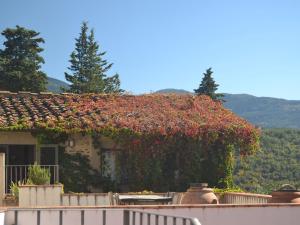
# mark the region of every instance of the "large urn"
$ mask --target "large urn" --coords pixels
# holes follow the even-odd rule
[[[208,188],[208,184],[206,183],[192,183],[187,191],[183,196],[181,203],[182,204],[218,204],[218,200],[216,196],[213,192],[213,190],[212,188]]]
[[[270,203],[300,203],[300,191],[295,188],[294,186],[287,184],[286,184],[281,187],[281,188],[277,190],[272,192],[272,197],[270,201]]]

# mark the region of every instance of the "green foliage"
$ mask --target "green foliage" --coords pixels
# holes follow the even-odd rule
[[[6,39],[3,44],[5,48],[2,50],[0,50],[0,90],[17,91],[27,91],[36,92],[45,91],[46,89],[47,78],[45,73],[40,70],[42,62],[44,64],[44,59],[39,55],[43,50],[40,46],[41,43],[45,43],[43,39],[39,37],[39,33],[33,30],[29,30],[23,27],[17,26],[14,28],[7,28],[1,33]]]
[[[213,192],[220,195],[221,196],[227,193],[241,193],[245,192],[244,190],[239,187],[234,187],[230,188],[213,188]]]
[[[50,171],[47,169],[41,168],[39,164],[38,166],[36,163],[33,165],[29,166],[28,171],[28,179],[26,183],[26,184],[41,185],[50,184],[50,176],[51,178]]]
[[[93,28],[88,35],[88,27],[86,22],[83,22],[81,28],[81,32],[79,36],[76,40],[76,44],[75,50],[71,53],[69,61],[72,65],[68,68],[73,74],[65,73],[66,80],[71,83],[70,87],[71,88],[65,91],[76,93],[119,93],[123,91],[120,88],[120,84],[119,75],[117,74],[111,77],[107,77],[106,72],[112,67],[112,63],[108,63],[103,57],[107,52],[99,52],[99,47],[98,43],[94,40],[94,33]]]
[[[234,183],[247,191],[261,193],[270,193],[274,190],[276,190],[282,185],[288,183],[294,185],[299,188],[300,184],[300,130],[286,129],[266,129],[262,131],[261,144],[261,149],[254,155],[247,158],[241,158],[237,157],[237,161],[234,172]]]
[[[220,98],[224,97],[224,95],[219,93],[216,93],[217,90],[219,85],[215,83],[215,82],[212,76],[213,72],[211,68],[208,68],[204,74],[203,72],[203,76],[204,76],[198,89],[194,89],[195,93],[198,95],[206,95],[210,96],[213,100],[223,100]]]
[[[116,170],[117,175],[116,184],[122,184],[122,177],[126,177],[126,183],[130,191],[138,191],[148,189],[158,192],[169,191],[182,191],[186,190],[190,183],[199,182],[207,182],[212,186],[216,186],[222,188],[227,188],[232,187],[232,169],[233,153],[234,149],[233,145],[227,145],[218,141],[208,147],[205,141],[180,135],[171,137],[166,137],[158,135],[137,136],[127,134],[127,136],[121,135],[114,139],[125,149],[121,151],[115,151],[117,163]]]
[[[65,142],[68,138],[68,134],[65,132],[58,130],[44,130],[36,129],[38,130],[33,130],[31,131],[31,135],[37,138],[38,144],[46,144],[61,143],[65,143]]]
[[[74,154],[70,154],[66,153],[64,149],[60,147],[59,152],[59,161],[60,159],[59,165],[60,183],[64,184],[64,188],[65,192],[90,192],[92,187],[99,186],[99,182],[101,185],[101,178],[97,172],[91,167],[89,159],[85,156],[78,153]]]
[[[15,182],[11,182],[10,187],[10,191],[13,197],[14,196],[17,200],[19,197],[19,187],[21,184],[20,180],[19,182],[13,183]]]

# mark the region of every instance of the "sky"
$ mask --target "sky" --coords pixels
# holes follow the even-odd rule
[[[213,76],[219,87],[218,92],[229,93],[245,93],[257,96],[264,96],[291,99],[300,99],[300,1],[296,0],[234,0],[105,0],[53,0],[49,1],[31,0],[1,0],[0,30],[18,25],[38,31],[45,40],[43,55],[45,62],[41,69],[53,78],[64,80],[64,72],[68,72],[69,57],[75,46],[75,39],[79,34],[82,21],[87,21],[90,28],[94,28],[96,39],[100,45],[101,51],[106,51],[105,59],[114,64],[108,75],[119,73],[121,81],[121,87],[127,91],[138,94],[147,93],[166,88],[176,88],[191,91],[199,86],[204,71],[211,66],[214,72]],[[0,36],[0,44],[5,40]]]

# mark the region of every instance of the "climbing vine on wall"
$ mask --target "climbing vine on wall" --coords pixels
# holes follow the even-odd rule
[[[117,165],[119,179],[115,182],[121,182],[121,176],[127,176],[128,185],[131,190],[150,189],[157,191],[170,190],[184,190],[190,182],[208,182],[211,186],[226,187],[232,186],[232,179],[233,151],[238,150],[242,156],[250,154],[258,150],[259,132],[255,127],[226,109],[218,102],[212,101],[208,96],[172,95],[145,95],[137,96],[97,95],[93,94],[79,95],[14,95],[0,96],[0,131],[16,131],[25,130],[44,134],[58,142],[63,141],[58,139],[72,133],[80,132],[96,136],[102,135],[111,138],[122,146],[123,152],[117,153]],[[74,159],[74,167],[88,167],[89,163],[79,157]],[[39,133],[38,137],[43,143],[46,139]],[[85,188],[93,183],[92,179],[90,183],[82,182]],[[98,170],[95,174],[102,174]]]
[[[123,151],[116,151],[116,178],[115,182],[121,184],[125,181],[122,176],[126,176],[126,184],[130,191],[137,191],[146,189],[156,191],[185,191],[189,184],[193,182],[207,182],[212,186],[226,188],[233,187],[232,175],[233,165],[233,156],[234,152],[239,146],[239,142],[233,142],[234,139],[224,138],[219,134],[215,135],[214,139],[196,138],[190,137],[179,133],[172,136],[166,136],[158,134],[144,135],[136,133],[128,132],[128,130],[107,130],[103,132],[94,133],[95,140],[102,135],[110,137],[117,143],[122,146]],[[101,146],[100,141],[97,145]]]

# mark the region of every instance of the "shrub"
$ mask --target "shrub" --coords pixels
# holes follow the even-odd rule
[[[47,169],[41,168],[39,164],[38,166],[36,163],[33,165],[29,166],[28,173],[28,177],[27,184],[41,185],[50,184],[50,171]]]
[[[218,195],[222,196],[227,193],[230,192],[238,193],[242,193],[245,192],[245,191],[241,189],[242,188],[235,186],[237,187],[230,188],[226,188],[220,189],[222,188],[213,188],[213,192],[216,194],[220,194]]]

